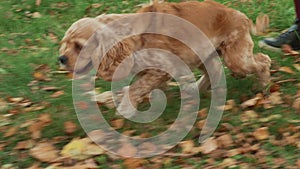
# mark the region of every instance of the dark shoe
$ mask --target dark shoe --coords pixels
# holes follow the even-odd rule
[[[290,27],[287,31],[283,33],[276,38],[267,38],[259,42],[259,46],[262,48],[264,48],[272,50],[281,50],[282,45],[286,44],[290,45],[293,49],[294,50],[300,50],[300,32],[298,26],[298,24],[294,24],[294,25]]]

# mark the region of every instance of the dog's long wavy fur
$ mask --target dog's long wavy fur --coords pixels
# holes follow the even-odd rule
[[[213,1],[203,1],[205,2],[189,1],[191,2],[171,3],[161,3],[155,2],[151,5],[144,7],[137,11],[138,13],[149,12],[158,12],[170,14],[180,17],[192,23],[198,28],[207,36],[214,46],[219,52],[224,61],[225,65],[237,76],[245,76],[248,74],[256,74],[262,86],[266,86],[270,81],[270,67],[271,61],[269,57],[261,53],[253,55],[253,42],[250,34],[251,24],[249,19],[243,13],[220,4]],[[144,34],[144,35],[136,36],[126,39],[113,47],[103,59],[98,70],[98,76],[106,80],[112,80],[113,73],[121,62],[126,58],[131,56],[134,51],[144,48],[156,48],[165,49],[177,55],[187,64],[191,67],[200,69],[205,73],[199,84],[199,88],[207,88],[209,84],[209,79],[202,62],[187,46],[177,40],[162,35]],[[60,50],[60,54],[68,57],[68,62],[65,66],[69,69],[72,70],[81,49],[92,34],[106,24],[117,19],[127,16],[131,14],[108,14],[99,16],[95,18],[84,18],[74,23],[69,29],[64,36]],[[144,98],[148,96],[151,91],[170,79],[170,76],[165,72],[153,69],[149,70],[143,72],[138,80],[129,87],[131,103],[135,106],[142,102]]]

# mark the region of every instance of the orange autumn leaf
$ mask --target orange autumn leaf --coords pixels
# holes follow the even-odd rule
[[[295,73],[290,67],[284,66],[282,67],[281,68],[280,66],[279,71],[291,74],[295,74]]]

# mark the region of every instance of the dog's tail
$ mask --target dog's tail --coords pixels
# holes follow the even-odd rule
[[[250,27],[251,34],[256,35],[262,35],[267,32],[267,30],[269,27],[269,22],[270,24],[269,17],[269,16],[265,14],[262,14],[258,16],[257,15],[256,22],[255,24],[250,18],[249,21],[250,19],[250,23],[251,29]]]

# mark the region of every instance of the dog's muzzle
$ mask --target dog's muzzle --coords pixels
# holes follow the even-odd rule
[[[66,65],[68,61],[68,58],[65,56],[60,56],[58,59],[61,64]]]

